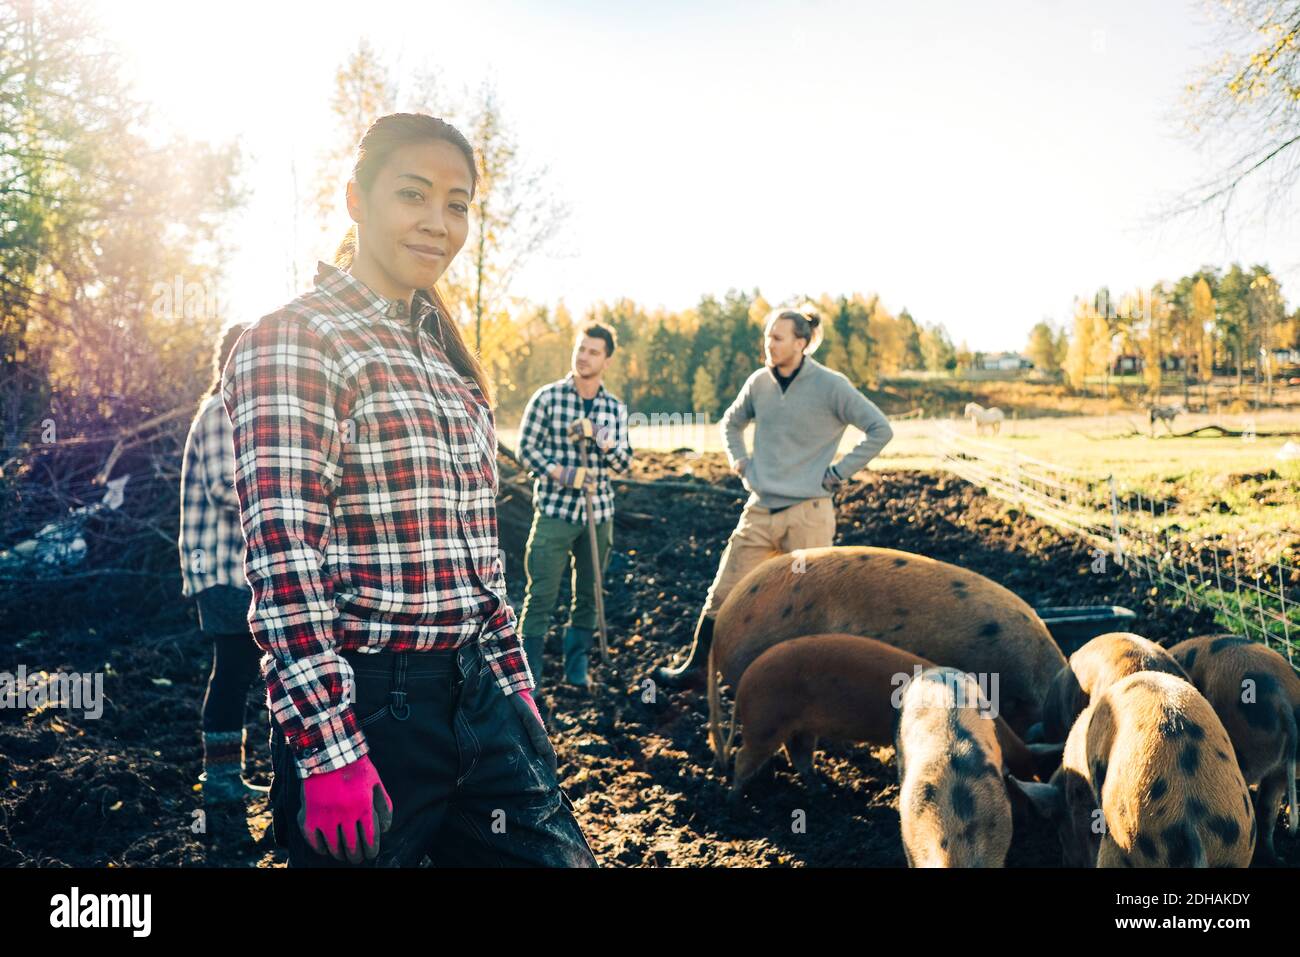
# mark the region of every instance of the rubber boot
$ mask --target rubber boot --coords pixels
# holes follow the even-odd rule
[[[588,672],[590,647],[594,636],[594,630],[570,626],[565,633],[563,645],[564,657],[565,683],[590,690],[591,682]]]
[[[246,728],[238,731],[222,732],[203,732],[204,756],[204,771],[199,775],[204,803],[212,805],[238,802],[258,794],[266,794],[270,789],[266,787],[248,784],[243,777],[243,770],[246,765]]]
[[[660,685],[671,688],[692,687],[703,683],[706,678],[706,664],[713,637],[714,618],[702,613],[695,629],[694,639],[685,661],[675,667],[664,666],[657,668],[653,674],[655,681]]]

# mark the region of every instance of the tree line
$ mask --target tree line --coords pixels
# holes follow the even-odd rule
[[[773,306],[757,291],[731,290],[723,296],[704,295],[695,307],[678,311],[646,308],[630,300],[596,304],[576,318],[562,305],[525,306],[519,315],[499,318],[484,341],[483,356],[498,385],[499,415],[506,419],[520,411],[535,388],[565,374],[576,336],[586,322],[601,321],[615,329],[619,348],[604,381],[632,410],[647,413],[689,413],[715,421],[763,359],[763,322]],[[942,325],[920,324],[904,309],[894,316],[876,295],[828,295],[796,301],[802,307],[813,306],[821,316],[825,334],[815,358],[865,387],[875,387],[883,377],[914,369],[955,370],[957,351]]]
[[[1300,308],[1288,313],[1279,281],[1264,264],[1245,268],[1237,262],[1226,268],[1206,266],[1173,282],[1163,282],[1116,297],[1104,286],[1089,298],[1076,300],[1076,309],[1068,328],[1041,321],[1031,332],[1026,352],[1039,369],[1061,373],[1065,381],[1080,392],[1104,385],[1111,376],[1131,366],[1150,393],[1158,395],[1171,383],[1182,388],[1187,400],[1198,385],[1206,398],[1212,376],[1232,376],[1239,391],[1248,376],[1260,385],[1267,400],[1272,401],[1277,374],[1289,364],[1278,354],[1300,348]],[[1121,359],[1131,360],[1117,369]]]

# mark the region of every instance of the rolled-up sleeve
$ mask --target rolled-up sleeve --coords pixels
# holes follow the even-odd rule
[[[346,384],[330,346],[303,317],[274,314],[257,322],[241,337],[223,371],[221,396],[232,425],[236,487],[247,548],[245,575],[254,594],[249,623],[255,641],[270,657],[267,685],[271,717],[286,738],[301,774],[319,773],[347,766],[368,752],[352,706],[353,669],[335,650],[334,626],[337,615],[331,578],[324,571],[326,549],[331,531],[330,496],[340,477],[342,450],[337,401]]]

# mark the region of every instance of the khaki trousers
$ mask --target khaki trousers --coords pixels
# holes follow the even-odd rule
[[[722,555],[717,573],[706,598],[704,614],[711,617],[715,616],[732,588],[751,570],[769,557],[802,549],[833,545],[836,523],[833,499],[828,496],[810,499],[777,512],[746,505]]]

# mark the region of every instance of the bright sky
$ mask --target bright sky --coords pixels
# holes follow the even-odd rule
[[[1235,259],[1271,264],[1292,304],[1300,291],[1300,226],[1242,223],[1229,235],[1206,224],[1149,225],[1160,199],[1200,179],[1207,170],[1176,130],[1178,100],[1191,72],[1209,57],[1210,23],[1192,0],[898,4],[817,0],[658,3],[498,0],[289,4],[227,0],[221,4],[98,0],[103,25],[129,59],[139,96],[156,104],[156,119],[213,142],[238,138],[246,151],[252,202],[230,238],[239,249],[223,293],[236,318],[254,320],[307,287],[317,258],[330,258],[335,237],[303,248],[293,289],[291,158],[304,196],[312,194],[318,153],[326,142],[334,72],[364,34],[387,58],[395,80],[431,67],[455,87],[490,79],[529,159],[550,166],[553,188],[574,210],[551,255],[534,260],[511,291],[542,303],[563,299],[576,314],[592,302],[627,296],[650,307],[687,308],[705,294],[758,287],[773,303],[800,294],[876,292],[894,313],[906,306],[919,322],[940,322],[975,349],[1020,349],[1036,320],[1068,318],[1074,297],[1108,284],[1114,293]],[[310,215],[300,215],[300,236],[315,236]]]

